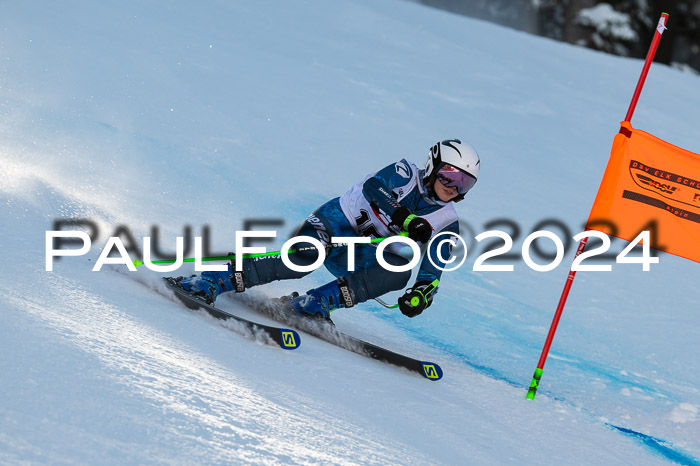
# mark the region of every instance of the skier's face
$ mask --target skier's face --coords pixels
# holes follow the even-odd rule
[[[454,199],[459,193],[457,187],[447,187],[438,179],[436,179],[434,188],[437,195],[439,199],[443,202],[448,202]]]

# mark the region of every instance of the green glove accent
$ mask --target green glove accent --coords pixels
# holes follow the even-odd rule
[[[414,214],[411,214],[407,216],[402,226],[403,230],[407,230],[408,228],[408,226],[413,219],[417,218],[418,217]]]

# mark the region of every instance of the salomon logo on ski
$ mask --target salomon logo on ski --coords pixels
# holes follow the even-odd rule
[[[198,309],[202,309],[214,317],[218,319],[235,321],[247,328],[254,335],[259,331],[266,333],[270,338],[282,348],[289,350],[297,349],[301,344],[301,339],[298,333],[291,329],[266,325],[251,321],[225,310],[220,309],[215,307],[209,303],[202,297],[184,290],[179,283],[185,277],[178,277],[176,278],[168,277],[163,279],[165,286],[181,301],[189,308],[194,310]]]
[[[300,339],[298,335],[295,331],[289,330],[281,331],[282,348],[287,349],[296,349],[299,345]]]
[[[427,378],[431,380],[437,380],[442,379],[443,373],[440,367],[436,364],[423,362],[422,365],[423,371],[423,375]]]

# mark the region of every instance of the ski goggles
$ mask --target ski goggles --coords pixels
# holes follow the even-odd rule
[[[437,178],[444,186],[457,188],[459,194],[465,194],[473,187],[477,180],[475,177],[446,163],[445,165],[440,168],[437,173]]]

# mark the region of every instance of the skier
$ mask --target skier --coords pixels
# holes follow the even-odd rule
[[[376,238],[407,232],[409,238],[420,244],[427,244],[434,235],[444,232],[459,234],[458,216],[454,207],[476,183],[480,167],[479,156],[472,146],[457,139],[437,142],[431,149],[423,171],[404,159],[384,168],[351,187],[346,193],[325,203],[307,218],[294,236],[313,236],[327,246],[331,237],[370,236]],[[337,279],[317,288],[307,291],[305,295],[294,294],[286,299],[287,306],[302,315],[330,319],[330,312],[339,308],[348,308],[357,304],[406,287],[412,271],[394,272],[386,270],[377,262],[375,244],[356,244],[355,249],[355,271],[348,271],[348,247],[326,247],[325,266]],[[203,272],[200,276],[178,279],[181,287],[211,303],[222,293],[232,291],[241,292],[248,288],[275,281],[303,277],[309,272],[297,272],[284,265],[280,255],[243,260],[243,271],[236,271],[232,261],[225,272]],[[432,303],[442,271],[450,256],[452,244],[435,240],[424,254],[414,285],[398,299],[400,311],[408,317],[415,317]],[[397,253],[393,246],[406,246],[401,243],[394,243],[384,250],[384,259],[392,266],[404,266],[410,261]],[[313,249],[289,256],[295,265],[306,266],[315,262],[318,252]],[[301,249],[312,244],[300,242],[295,247]]]

